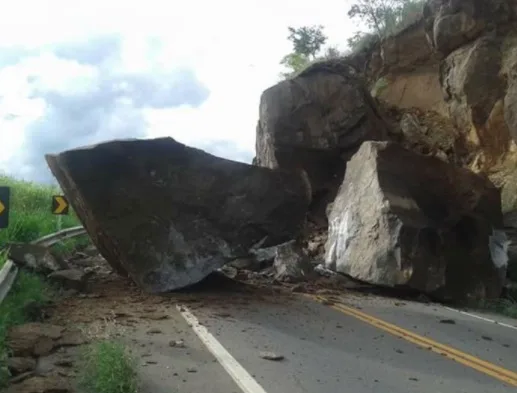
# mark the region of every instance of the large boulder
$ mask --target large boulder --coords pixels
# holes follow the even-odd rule
[[[404,286],[428,293],[444,300],[464,301],[474,299],[498,297],[501,293],[507,261],[506,253],[499,252],[506,248],[499,192],[492,183],[468,170],[452,166],[436,158],[416,154],[393,142],[365,142],[348,164],[346,174],[329,214],[329,231],[325,259],[326,267],[372,284],[391,287]]]
[[[99,251],[117,271],[128,274],[143,289],[150,292],[162,292],[176,289],[195,283],[233,259],[248,255],[250,248],[259,244],[264,247],[288,241],[296,235],[303,225],[310,198],[309,186],[305,174],[262,168],[219,158],[197,149],[186,146],[169,137],[151,140],[136,140],[114,141],[46,156],[47,162]]]
[[[318,215],[325,217],[324,210],[327,203],[332,200],[344,173],[347,161],[365,140],[381,140],[386,138],[387,132],[386,124],[380,116],[378,110],[358,72],[344,60],[339,59],[314,64],[295,77],[284,81],[268,89],[262,94],[260,104],[260,117],[257,128],[255,164],[269,168],[304,169],[307,173],[311,183],[314,200],[311,209],[316,219]]]

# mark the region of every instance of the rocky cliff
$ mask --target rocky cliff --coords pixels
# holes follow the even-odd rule
[[[459,1],[431,0],[424,6],[423,18],[417,23],[365,53],[361,54],[364,74],[381,107],[397,112],[395,128],[400,131],[406,144],[419,146],[421,152],[439,156],[449,161],[469,168],[478,173],[486,174],[495,185],[501,188],[503,211],[508,212],[517,208],[517,153],[515,141],[517,137],[517,2],[510,0],[467,0]]]
[[[453,221],[432,217],[438,210],[418,204],[422,197],[414,194],[419,184],[413,171],[409,183],[397,188],[396,199],[413,203],[420,221],[416,223],[407,218],[405,224],[421,233],[428,231],[439,233],[458,239],[465,235],[466,222],[484,222],[482,231],[466,230],[480,242],[490,245],[491,258],[485,248],[472,265],[483,266],[482,258],[499,268],[506,265],[507,240],[500,230],[502,226],[499,216],[488,219],[484,212],[501,211],[507,215],[517,208],[517,2],[513,0],[427,0],[421,19],[398,34],[346,58],[314,64],[300,74],[265,91],[262,95],[256,145],[256,164],[272,168],[293,168],[306,170],[311,182],[313,196],[309,218],[312,223],[310,238],[314,236],[314,227],[319,231],[318,240],[323,243],[327,231],[331,231],[327,215],[334,217],[344,213],[334,212],[333,201],[343,193],[356,199],[358,186],[368,190],[373,186],[361,174],[351,183],[344,177],[351,159],[365,141],[386,140],[397,142],[410,151],[442,161],[447,164],[444,168],[430,160],[428,169],[420,168],[423,179],[436,178],[428,172],[460,173],[451,168],[461,167],[494,184],[499,193],[499,205],[471,204],[468,190],[458,191],[452,199],[447,197],[445,192],[439,193],[444,209],[459,208],[458,195],[463,195],[464,201],[473,210],[456,215]],[[367,267],[357,268],[358,261],[341,260],[341,272],[362,271],[356,277],[384,285],[394,283],[379,281],[373,271],[387,264],[397,271],[380,275],[405,276],[399,281],[410,282],[415,271],[423,271],[413,266],[409,269],[404,268],[400,257],[387,258],[386,252],[373,252]],[[378,162],[370,175],[384,183],[396,180],[397,174],[379,175],[387,171]],[[351,220],[346,219],[340,228],[342,255],[349,244]],[[425,254],[440,252],[440,247],[435,244],[412,243]],[[415,157],[397,163],[400,177],[405,176],[404,165],[415,165]],[[436,187],[456,187],[455,182],[435,180]],[[327,258],[331,250],[340,239],[327,243]],[[380,197],[379,203],[389,203],[394,200],[389,196]],[[314,246],[309,239],[309,249],[322,253],[322,247]],[[401,250],[394,244],[388,251],[396,254]],[[386,231],[387,239],[397,238],[393,232]],[[355,172],[368,173],[356,163]],[[334,267],[336,261],[328,260],[327,265]],[[418,286],[425,288],[429,283],[424,281]],[[497,292],[497,284],[492,287],[492,294]],[[380,236],[370,231],[368,236]],[[439,284],[433,290],[442,291]],[[381,214],[393,208],[388,206]],[[422,190],[429,186],[421,183]]]

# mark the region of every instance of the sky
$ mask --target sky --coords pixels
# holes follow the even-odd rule
[[[18,0],[4,4],[0,16],[0,172],[26,180],[48,183],[54,182],[44,160],[44,155],[113,139],[171,137],[185,144],[199,148],[221,157],[250,163],[255,153],[255,131],[261,92],[280,81],[280,59],[292,50],[286,27],[322,24],[330,45],[345,50],[346,39],[361,27],[346,16],[351,0],[191,0],[187,1],[137,0],[44,0]]]

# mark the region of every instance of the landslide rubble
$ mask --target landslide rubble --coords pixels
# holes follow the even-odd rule
[[[517,210],[516,82],[517,78],[517,6],[512,0],[427,0],[421,19],[401,32],[348,57],[315,63],[294,77],[268,88],[261,96],[256,134],[256,155],[252,166],[221,159],[181,144],[169,138],[143,141],[114,141],[46,157],[48,163],[98,249],[117,272],[131,277],[139,286],[150,292],[168,291],[194,284],[221,267],[233,277],[264,278],[280,281],[304,281],[313,266],[323,275],[333,270],[374,285],[410,288],[448,300],[495,298],[501,294],[508,272],[516,271],[515,222],[507,219]],[[298,251],[276,258],[270,247],[293,240],[304,248],[302,256]]]

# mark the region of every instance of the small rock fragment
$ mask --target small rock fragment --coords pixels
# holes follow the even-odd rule
[[[264,352],[260,352],[260,357],[267,360],[276,361],[280,361],[284,359],[284,356],[273,352],[262,351]]]
[[[62,337],[58,340],[57,341],[55,345],[58,346],[76,346],[84,344],[88,341],[86,337],[79,331],[69,331],[64,333]]]
[[[48,275],[48,278],[56,282],[66,289],[77,290],[75,291],[81,292],[85,291],[87,287],[87,283],[88,279],[93,273],[77,269],[68,269],[56,271]]]
[[[314,269],[301,247],[296,241],[290,241],[277,247],[273,266],[275,273],[275,280],[280,281],[293,283],[307,280],[311,275]]]
[[[73,361],[69,359],[59,359],[54,362],[54,364],[57,366],[69,368],[73,366]]]
[[[15,384],[19,383],[24,380],[33,376],[34,376],[35,372],[33,371],[29,371],[21,374],[17,375],[12,378],[9,379],[9,383],[11,384]]]
[[[76,296],[80,298],[85,298],[90,299],[99,298],[103,296],[99,294],[89,294],[81,293]]]
[[[163,331],[157,328],[152,328],[147,331],[147,334],[161,334],[162,332]]]
[[[224,312],[220,312],[218,313],[214,313],[213,315],[214,317],[227,318],[231,317],[233,316],[229,313]]]
[[[184,341],[182,340],[173,340],[169,342],[169,345],[170,347],[183,348],[185,347]]]
[[[72,392],[72,387],[69,382],[65,378],[55,375],[48,376],[34,376],[30,378],[24,380],[20,383],[16,385],[16,390],[12,390],[17,392],[38,393],[67,393]]]
[[[337,275],[337,273],[325,267],[321,264],[318,264],[314,269],[315,272],[322,276],[327,277],[331,277]]]
[[[456,324],[455,320],[449,319],[443,319],[439,321],[440,323],[447,324]]]
[[[141,318],[143,318],[153,320],[162,320],[170,318],[168,317],[170,316],[164,313],[152,312],[154,313],[150,313],[142,315]]]
[[[32,358],[28,357],[12,357],[7,360],[7,365],[10,372],[14,376],[30,371],[34,370],[36,367],[36,360]]]

